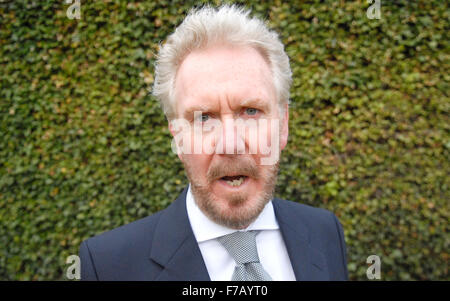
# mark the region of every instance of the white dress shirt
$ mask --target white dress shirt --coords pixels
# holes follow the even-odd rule
[[[235,261],[224,247],[220,243],[216,238],[238,231],[218,224],[209,219],[200,209],[196,204],[189,185],[186,201],[187,212],[191,227],[198,244],[211,280],[216,281],[230,281],[236,265]],[[240,231],[257,230],[261,230],[256,237],[257,249],[261,264],[273,280],[284,281],[292,281],[296,280],[286,247],[275,216],[272,201],[269,201],[256,220],[245,229]]]

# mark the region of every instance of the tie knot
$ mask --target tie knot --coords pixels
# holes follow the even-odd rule
[[[252,262],[259,262],[259,260],[256,243],[256,236],[258,231],[239,231],[218,238],[219,241],[238,264],[244,264]]]

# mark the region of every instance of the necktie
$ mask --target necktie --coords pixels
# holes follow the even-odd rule
[[[256,243],[256,236],[259,231],[248,231],[244,232],[240,231],[241,232],[235,232],[218,238],[219,241],[233,258],[236,262],[236,266],[231,281],[269,281],[273,279],[270,276],[264,269],[259,260]]]

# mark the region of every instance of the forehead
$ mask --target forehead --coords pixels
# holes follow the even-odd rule
[[[257,99],[268,104],[275,103],[275,94],[271,72],[269,65],[263,57],[256,49],[246,46],[216,46],[216,47],[199,50],[192,52],[185,58],[180,67],[177,74],[175,86],[176,112],[181,113],[193,106],[216,107],[220,107],[225,102],[230,106],[237,105],[250,99]]]

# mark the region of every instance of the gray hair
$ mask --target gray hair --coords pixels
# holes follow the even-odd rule
[[[224,5],[216,9],[209,6],[191,10],[183,21],[167,39],[166,43],[160,46],[155,67],[155,79],[153,87],[153,95],[158,99],[167,118],[171,120],[176,117],[174,91],[176,74],[185,57],[194,50],[203,49],[216,43],[222,43],[233,45],[251,46],[260,52],[269,64],[272,73],[274,86],[278,99],[280,111],[284,113],[284,105],[289,103],[289,91],[292,80],[292,74],[289,64],[289,59],[279,38],[277,33],[271,30],[259,19],[249,17],[250,11],[234,5]]]

